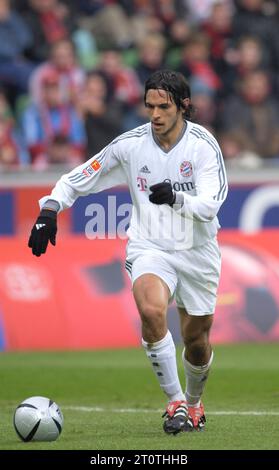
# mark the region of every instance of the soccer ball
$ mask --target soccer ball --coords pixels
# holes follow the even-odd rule
[[[18,435],[23,442],[34,441],[52,441],[56,440],[62,431],[64,420],[62,413],[58,405],[51,400],[45,397],[35,396],[27,399],[20,403],[16,409],[14,415],[14,427]]]

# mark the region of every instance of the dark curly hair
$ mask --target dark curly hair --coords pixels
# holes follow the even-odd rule
[[[182,109],[185,119],[191,120],[193,117],[195,111],[192,103],[185,107],[183,100],[186,98],[191,98],[191,93],[189,84],[185,77],[181,73],[169,70],[160,70],[153,73],[147,80],[145,84],[144,102],[146,102],[146,97],[148,90],[153,89],[160,89],[164,90],[169,93],[173,101],[176,105],[178,109]]]

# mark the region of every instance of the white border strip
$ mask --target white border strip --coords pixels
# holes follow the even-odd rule
[[[162,413],[163,409],[145,409],[123,408],[109,408],[99,407],[77,406],[61,406],[62,410],[76,411],[81,412],[88,412],[125,413]],[[206,415],[216,415],[216,416],[220,415],[251,416],[279,416],[279,411],[236,411],[231,410],[227,411],[206,411]]]

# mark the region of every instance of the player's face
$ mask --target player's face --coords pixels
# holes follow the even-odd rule
[[[147,109],[148,116],[151,122],[152,128],[154,133],[159,137],[166,137],[170,135],[178,129],[180,129],[183,124],[183,120],[182,111],[177,109],[176,105],[171,99],[170,95],[165,90],[157,89],[151,89],[147,92],[145,104]]]

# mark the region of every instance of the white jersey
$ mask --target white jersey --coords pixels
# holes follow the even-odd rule
[[[187,125],[177,142],[167,151],[160,147],[153,134],[150,122],[144,125],[122,134],[96,155],[67,174],[63,175],[50,194],[39,201],[41,207],[50,199],[58,202],[61,210],[70,207],[78,197],[101,191],[120,184],[128,183],[133,205],[132,216],[127,234],[130,240],[141,247],[168,250],[181,250],[204,244],[211,238],[215,237],[219,227],[217,213],[227,194],[227,180],[221,151],[216,140],[204,127],[187,121]],[[183,203],[172,208],[166,204],[158,205],[149,202],[150,186],[165,181],[172,183],[173,190],[179,193],[178,200]]]

